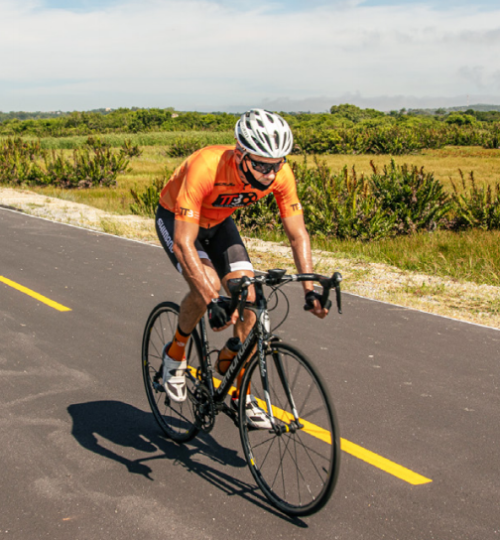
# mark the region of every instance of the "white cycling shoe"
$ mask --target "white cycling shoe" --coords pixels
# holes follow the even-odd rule
[[[246,402],[245,409],[247,421],[250,427],[254,429],[270,430],[272,427],[271,421],[265,411],[261,408],[259,406],[254,396],[250,394],[246,396]],[[239,400],[232,397],[232,404],[235,409],[238,409]]]
[[[164,347],[163,358],[163,365],[162,374],[163,384],[168,396],[175,402],[181,402],[185,401],[187,393],[186,390],[186,375],[187,363],[185,359],[180,362],[169,357],[166,352],[171,344],[169,343]]]

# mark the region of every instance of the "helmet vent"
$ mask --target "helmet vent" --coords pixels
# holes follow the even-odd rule
[[[252,139],[256,145],[261,151],[266,152],[266,149],[263,144],[254,137],[252,137]]]
[[[263,136],[265,139],[267,143],[268,147],[271,147],[272,149],[272,144],[270,139],[267,133],[264,133]]]

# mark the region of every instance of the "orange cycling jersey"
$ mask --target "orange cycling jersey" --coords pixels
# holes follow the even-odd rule
[[[271,192],[275,195],[282,218],[302,214],[302,208],[297,196],[295,179],[292,171],[288,164],[284,165],[269,188],[264,191],[258,190],[240,180],[235,159],[235,147],[218,145],[204,148],[194,153],[177,168],[162,191],[160,197],[160,204],[169,211],[175,212],[175,219],[199,224],[202,228],[210,228],[222,222],[237,209],[254,203]]]

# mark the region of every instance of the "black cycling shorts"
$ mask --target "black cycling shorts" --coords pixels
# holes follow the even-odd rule
[[[253,272],[253,267],[238,230],[232,218],[228,217],[222,223],[207,229],[200,227],[198,236],[195,245],[200,259],[207,259],[211,261],[220,279],[224,278],[228,273],[240,270],[249,270]],[[162,245],[174,266],[182,274],[182,268],[173,252],[175,223],[175,214],[159,205],[157,210],[155,223],[158,236]]]

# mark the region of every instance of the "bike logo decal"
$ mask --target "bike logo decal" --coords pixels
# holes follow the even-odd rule
[[[217,198],[212,204],[213,207],[220,207],[231,208],[244,207],[249,205],[257,201],[257,195],[254,193],[235,193],[231,194],[220,194]]]

